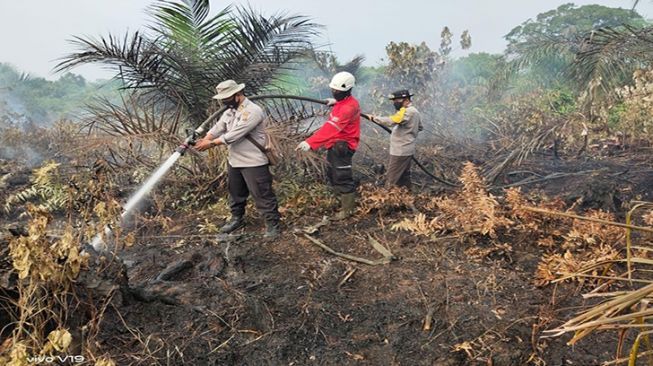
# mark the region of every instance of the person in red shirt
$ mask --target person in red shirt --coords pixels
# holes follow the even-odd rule
[[[341,220],[353,215],[355,208],[355,186],[352,169],[352,159],[360,140],[360,109],[359,102],[350,94],[355,83],[355,79],[353,75],[347,72],[338,72],[332,79],[329,85],[334,99],[330,101],[329,105],[334,105],[329,118],[314,134],[298,145],[296,149],[301,151],[317,150],[322,147],[327,148],[327,178],[329,183],[340,196],[341,204],[341,209],[335,216],[335,220]]]

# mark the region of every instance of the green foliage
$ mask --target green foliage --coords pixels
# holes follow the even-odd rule
[[[501,55],[485,53],[472,53],[468,55],[452,61],[450,65],[450,71],[447,76],[448,80],[459,85],[474,84],[481,84],[487,82],[492,79],[499,70],[502,59]]]
[[[377,68],[369,68],[364,71],[370,74],[369,81],[363,84],[363,89],[359,95],[361,103],[369,113],[388,113],[391,106],[387,99],[387,95],[392,91],[398,89],[409,89],[416,94],[412,102],[426,115],[424,119],[425,129],[431,129],[431,125],[443,121],[448,122],[459,119],[461,112],[460,95],[457,89],[448,88],[442,82],[446,83],[446,75],[449,61],[453,62],[450,57],[453,47],[453,35],[448,28],[444,27],[441,33],[441,40],[438,50],[433,50],[424,41],[420,44],[413,44],[406,42],[390,42],[386,47],[388,64]],[[464,49],[472,45],[469,33],[465,31],[460,38],[460,47]]]
[[[5,212],[10,212],[17,204],[35,201],[39,203],[38,209],[53,212],[60,210],[65,207],[68,202],[68,196],[66,187],[60,181],[58,171],[59,164],[52,161],[46,163],[41,167],[34,170],[32,177],[32,185],[28,188],[9,197],[4,206]]]
[[[484,103],[498,95],[501,95],[506,92],[505,88],[500,89],[500,78],[505,62],[505,58],[501,55],[496,55],[485,53],[472,53],[467,56],[452,60],[443,71],[439,79],[438,88],[444,90],[456,90],[460,96],[461,101],[464,105],[460,107],[465,110],[469,110],[480,103]]]
[[[608,112],[607,123],[608,127],[612,129],[617,127],[620,124],[622,116],[626,113],[626,105],[622,102],[617,104],[610,108]]]
[[[598,62],[586,63],[580,67],[576,61],[578,54],[587,50],[587,43],[591,41],[605,29],[621,29],[625,27],[642,27],[647,25],[647,21],[634,11],[597,5],[588,5],[577,7],[572,4],[566,4],[555,9],[540,14],[534,19],[530,19],[510,31],[505,37],[509,42],[506,54],[516,63],[517,67],[525,71],[522,75],[521,87],[526,87],[525,91],[542,87],[561,86],[571,87],[581,91],[587,88],[590,81],[602,79],[602,82],[609,82],[621,76],[609,73],[611,67],[602,60]],[[600,53],[592,52],[592,56],[600,56]]]
[[[0,118],[10,122],[30,121],[39,124],[49,124],[55,120],[74,117],[82,110],[85,104],[97,97],[101,97],[115,100],[118,95],[117,84],[105,81],[88,82],[81,76],[70,73],[66,73],[53,82],[40,77],[32,77],[19,71],[7,64],[0,64],[0,101],[4,101],[0,107]]]
[[[567,115],[576,111],[577,108],[575,96],[568,90],[552,90],[549,94],[548,98],[549,98],[552,111],[557,114],[562,115]]]
[[[449,60],[449,56],[452,50],[452,40],[453,36],[448,27],[444,27],[441,33],[441,40],[439,49],[435,52],[424,42],[418,45],[412,44],[405,42],[390,42],[386,47],[386,51],[388,58],[388,64],[384,71],[386,76],[398,87],[414,89],[424,89],[438,78],[438,74]],[[460,43],[462,48],[467,50],[471,45],[471,38],[468,31],[464,31],[461,37]]]
[[[591,30],[606,27],[618,27],[623,25],[642,26],[647,24],[644,18],[635,11],[621,8],[613,8],[600,5],[587,5],[578,7],[571,3],[567,3],[557,8],[537,15],[535,19],[529,19],[511,30],[505,37],[509,43],[508,52],[518,51],[521,44],[538,40],[541,36],[570,38],[575,35],[582,34]]]

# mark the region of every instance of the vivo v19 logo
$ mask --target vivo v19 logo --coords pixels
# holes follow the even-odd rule
[[[38,356],[27,357],[28,364],[56,363],[54,362],[61,363],[67,362],[76,363],[82,363],[85,361],[85,357],[82,355],[48,356],[43,356],[42,355]]]

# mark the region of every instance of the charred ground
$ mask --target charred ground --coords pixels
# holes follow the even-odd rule
[[[369,244],[370,236],[389,249],[396,258],[391,263],[371,266],[334,256],[309,241],[302,230],[321,221],[323,214],[336,207],[327,202],[326,207],[285,218],[283,236],[276,241],[264,241],[260,219],[252,212],[246,230],[233,237],[223,238],[197,231],[207,220],[221,222],[210,210],[184,214],[165,208],[167,231],[154,224],[140,226],[133,244],[118,254],[125,265],[129,285],[114,293],[102,319],[95,345],[119,364],[391,364],[484,365],[561,364],[592,365],[615,357],[617,338],[611,333],[596,333],[573,348],[565,344],[569,337],[541,338],[543,330],[555,328],[586,303],[577,294],[595,283],[566,282],[555,285],[535,286],[536,273],[542,257],[553,250],[537,243],[541,236],[508,227],[498,229],[495,237],[467,235],[449,229],[427,236],[391,229],[392,225],[416,215],[410,208],[391,203],[363,208],[350,222],[324,225],[311,236],[339,252],[375,260],[382,256]],[[524,196],[559,197],[568,205],[579,204],[577,210],[602,209],[623,216],[625,204],[635,199],[647,199],[651,182],[650,159],[625,155],[605,158],[561,161],[545,158],[528,160],[525,171],[545,177],[552,172],[566,173],[587,172],[581,175],[572,174],[523,186]],[[3,188],[6,196],[28,185],[22,177],[27,171],[14,164],[4,161],[3,174],[13,174]],[[421,212],[432,211],[425,198],[446,195],[422,177],[414,208]],[[500,182],[506,185],[523,180],[517,173]],[[88,318],[88,314],[73,312],[72,317]],[[383,191],[367,184],[363,189]]]

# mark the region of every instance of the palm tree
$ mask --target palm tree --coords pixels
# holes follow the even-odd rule
[[[643,27],[636,27],[625,25],[618,28],[607,27],[595,30],[585,35],[579,48],[575,55],[575,59],[572,70],[576,80],[587,86],[593,82],[606,90],[614,90],[618,82],[630,77],[635,69],[650,65],[650,61],[653,56],[653,27],[649,26]]]
[[[211,17],[209,0],[188,0],[176,1],[160,0],[147,9],[154,22],[148,28],[149,32],[128,33],[121,37],[110,35],[98,39],[77,37],[72,42],[80,48],[78,52],[65,56],[56,67],[56,71],[65,71],[82,64],[99,63],[117,72],[115,77],[121,80],[125,89],[137,92],[141,100],[154,105],[173,105],[184,110],[193,125],[199,124],[207,115],[215,85],[226,79],[234,79],[247,84],[246,93],[256,94],[270,88],[289,61],[305,53],[311,46],[311,39],[316,33],[317,26],[306,17],[282,14],[266,17],[247,7],[228,7]]]
[[[565,4],[554,10],[539,14],[536,18],[525,22],[511,31],[506,37],[509,42],[506,54],[511,62],[508,66],[515,70],[532,70],[535,76],[539,76],[544,85],[562,85],[583,94],[588,105],[598,98],[603,97],[611,98],[615,88],[628,81],[633,70],[648,58],[644,40],[650,24],[633,10],[616,9],[597,5],[588,5],[577,7],[572,4]]]

